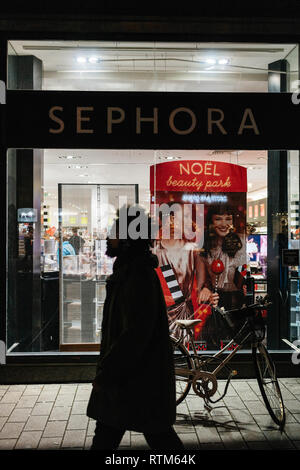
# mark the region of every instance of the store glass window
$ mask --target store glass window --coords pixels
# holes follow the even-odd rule
[[[215,319],[207,302],[208,294],[218,288],[222,305],[226,308],[239,306],[246,294],[250,302],[267,295],[272,285],[280,288],[285,325],[284,331],[278,331],[279,320],[271,310],[268,316],[267,341],[270,348],[280,349],[279,335],[291,340],[299,338],[299,266],[284,267],[284,276],[278,279],[272,270],[272,260],[281,256],[282,248],[299,248],[299,151],[278,150],[281,156],[267,150],[202,150],[200,142],[198,150],[94,149],[9,149],[7,154],[8,172],[8,273],[7,346],[9,354],[78,351],[97,351],[101,342],[101,326],[106,280],[112,270],[112,260],[106,254],[106,237],[119,208],[126,204],[138,204],[158,218],[158,232],[154,248],[159,260],[158,273],[166,299],[171,331],[173,318],[202,318],[202,323],[195,328],[198,349],[205,351],[220,349],[229,339]],[[295,89],[298,72],[298,48],[294,45],[247,44],[97,43],[66,41],[10,41],[8,85],[10,89],[109,91],[271,92],[270,77],[275,70],[286,77],[285,91]],[[273,170],[285,199],[277,197],[271,183]],[[212,263],[221,260],[224,270],[217,274],[213,272]],[[276,171],[274,164],[286,160],[285,172]],[[167,220],[171,232],[165,236],[164,224]],[[171,237],[179,229],[180,238]],[[246,279],[247,295],[243,287]]]
[[[23,88],[32,89],[37,86],[38,74],[42,77],[40,88],[46,90],[118,91],[205,92],[268,92],[268,73],[273,70],[278,71],[279,60],[281,72],[287,76],[287,81],[291,84],[297,80],[298,68],[298,46],[294,44],[244,43],[211,43],[189,42],[185,43],[159,42],[73,41],[13,40],[9,41],[9,88],[14,89],[21,88],[14,78],[19,73],[23,75]],[[31,81],[24,81],[24,75],[31,63],[35,69],[35,78]]]

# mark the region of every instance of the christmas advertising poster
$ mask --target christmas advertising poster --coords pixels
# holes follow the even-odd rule
[[[158,228],[153,252],[158,256],[159,264],[158,272],[167,305],[170,330],[175,337],[179,332],[176,320],[185,319],[199,319],[203,320],[194,329],[198,349],[213,350],[222,348],[230,338],[230,334],[219,314],[211,308],[212,295],[216,290],[219,295],[218,305],[226,309],[239,308],[245,302],[245,291],[244,280],[246,264],[246,202],[247,180],[246,168],[238,165],[214,161],[192,160],[180,160],[150,166],[151,213],[156,220]]]

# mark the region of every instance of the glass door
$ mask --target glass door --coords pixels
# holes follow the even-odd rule
[[[103,308],[106,292],[105,287],[106,279],[112,272],[113,260],[105,255],[106,247],[106,238],[118,210],[124,204],[131,205],[138,202],[138,185],[132,184],[126,185],[110,184],[59,184],[58,198],[59,208],[59,215],[58,260],[60,268],[60,351],[74,350],[78,351],[98,349],[101,338],[101,328]]]

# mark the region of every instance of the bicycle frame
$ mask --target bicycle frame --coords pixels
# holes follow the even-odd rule
[[[210,362],[218,358],[232,346],[235,341],[233,337],[228,344],[219,351],[212,356],[210,356],[206,359],[202,357],[201,361],[200,361],[196,348],[193,335],[193,330],[190,328],[186,328],[186,335],[190,340],[191,345],[193,352],[192,356],[184,344],[184,330],[177,341],[181,346],[185,348],[186,352],[192,360],[193,366],[192,370],[188,371],[185,369],[176,368],[176,374],[185,377],[190,377],[191,373],[194,375],[200,370],[203,364]],[[250,331],[243,339],[232,351],[211,373],[216,376],[241,348],[243,343],[246,341],[251,334]]]

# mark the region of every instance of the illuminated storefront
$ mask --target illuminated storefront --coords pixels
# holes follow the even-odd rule
[[[128,35],[128,40],[110,40],[96,35],[90,42],[79,37],[46,39],[41,35],[33,40],[27,31],[25,39],[11,33],[7,37],[7,87],[4,137],[7,178],[7,263],[6,308],[1,312],[3,328],[1,338],[6,347],[6,366],[52,364],[82,364],[81,379],[87,379],[96,361],[101,339],[101,324],[106,280],[112,269],[112,261],[105,254],[105,239],[120,203],[139,204],[149,211],[154,203],[201,206],[203,237],[200,248],[206,248],[211,207],[221,216],[231,216],[232,231],[240,238],[239,254],[225,258],[228,266],[248,277],[248,298],[253,300],[268,293],[274,301],[267,318],[267,339],[269,348],[280,362],[291,363],[283,338],[293,341],[299,339],[300,320],[299,293],[299,266],[285,263],[282,257],[283,250],[299,249],[299,149],[297,126],[300,112],[291,99],[291,92],[296,91],[299,72],[297,40],[279,44],[271,42],[212,42],[200,40],[187,43],[182,35],[179,41],[153,42]],[[227,338],[220,335],[215,342],[206,337],[205,324],[195,332],[200,349],[205,352],[221,348]],[[194,291],[189,292],[190,314],[198,318],[200,301]],[[167,292],[163,274],[168,263],[162,256],[160,276],[167,302],[174,290]],[[217,280],[210,276],[211,290],[219,281],[220,290],[227,283],[227,272]],[[198,252],[189,283],[193,287],[197,282]],[[239,355],[241,361],[247,361],[247,349]],[[181,282],[174,271],[172,281]],[[75,368],[70,377],[75,377]]]

